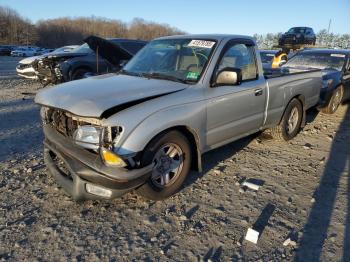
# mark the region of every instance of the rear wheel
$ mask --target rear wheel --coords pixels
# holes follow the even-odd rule
[[[303,110],[301,102],[297,99],[293,98],[290,102],[287,107],[285,111],[281,121],[279,125],[271,129],[271,133],[273,137],[278,139],[287,141],[293,138],[299,133],[303,116]]]
[[[331,114],[335,113],[339,106],[342,101],[344,92],[343,86],[339,86],[335,91],[332,96],[330,100],[328,105],[324,108],[321,109],[322,112],[327,114]]]
[[[143,165],[153,164],[152,174],[147,182],[136,190],[137,193],[147,199],[156,200],[162,200],[167,198],[179,191],[190,170],[191,162],[191,148],[188,139],[181,133],[177,131],[171,131],[155,138],[145,150],[143,156],[142,161]]]

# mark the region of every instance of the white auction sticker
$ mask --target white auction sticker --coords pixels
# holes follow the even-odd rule
[[[191,41],[188,45],[188,46],[193,47],[210,48],[212,48],[214,46],[215,42],[211,41],[199,40],[191,40]]]
[[[344,58],[345,56],[345,54],[331,54],[332,57],[339,57]]]

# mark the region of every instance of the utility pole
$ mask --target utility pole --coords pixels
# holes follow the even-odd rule
[[[329,22],[327,33],[328,34],[329,34],[331,25],[332,19],[330,19]]]

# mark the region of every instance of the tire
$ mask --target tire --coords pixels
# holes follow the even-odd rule
[[[76,69],[72,75],[71,81],[72,80],[78,80],[83,78],[86,73],[91,73],[91,71],[86,69],[80,68],[81,69]]]
[[[142,165],[148,165],[154,162],[154,167],[151,175],[147,182],[136,190],[137,194],[149,200],[162,200],[171,196],[180,190],[189,173],[192,159],[191,147],[187,138],[181,133],[177,131],[171,131],[156,137],[145,149],[141,161]],[[163,168],[167,170],[171,169],[171,162],[169,165],[168,158],[163,153],[169,150],[175,152],[179,151],[179,154],[174,156],[175,166],[179,166],[176,172],[170,171],[160,172]],[[170,146],[174,146],[175,149],[170,150]],[[173,154],[170,151],[169,156]],[[161,159],[160,157],[165,157],[165,159]],[[182,153],[182,159],[180,157],[181,153]]]
[[[344,91],[343,86],[339,86],[333,93],[331,98],[327,106],[321,109],[321,112],[327,114],[334,114],[338,108],[341,103],[343,99]]]
[[[303,111],[302,103],[297,99],[295,99],[295,98],[291,100],[287,106],[280,123],[278,126],[274,127],[270,130],[271,134],[275,139],[288,141],[295,137],[298,133],[299,133],[303,117],[304,112]],[[293,113],[293,121],[290,121],[291,119]],[[292,126],[289,122],[293,122]]]

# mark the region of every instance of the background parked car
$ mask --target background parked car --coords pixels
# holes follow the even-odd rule
[[[315,45],[316,43],[316,36],[312,28],[308,27],[294,27],[290,29],[279,38],[279,46],[284,47],[282,46],[289,45]]]
[[[287,62],[289,56],[285,51],[281,50],[259,50],[265,76],[266,75],[273,75],[276,73],[277,75],[280,74],[280,70],[278,68]]]
[[[38,48],[36,52],[36,54],[37,56],[53,52],[55,49],[47,48]]]
[[[278,51],[279,50],[259,50],[260,55],[262,64],[264,68],[266,68],[271,67],[272,61],[275,55]]]
[[[67,46],[61,47],[56,49],[51,52],[38,56],[34,56],[23,59],[19,62],[16,68],[17,74],[25,78],[32,79],[37,79],[37,76],[33,67],[33,62],[37,59],[43,58],[44,56],[53,55],[57,54],[70,52],[77,47],[79,46],[77,45],[69,45],[71,46]],[[45,49],[49,51],[53,49]]]
[[[323,84],[320,95],[319,110],[320,108],[322,112],[331,114],[335,112],[342,101],[344,101],[350,98],[350,50],[318,49],[306,49],[299,52],[284,65],[283,68],[287,68],[291,72],[293,68],[302,69],[308,69],[313,68],[322,69],[323,73]]]
[[[61,53],[39,59],[34,62],[34,68],[37,72],[39,81],[44,85],[70,81],[80,79],[90,75],[101,74],[109,72],[115,72],[119,70],[126,61],[127,61],[143,47],[147,42],[139,40],[125,39],[105,39],[94,36],[91,36],[84,40],[87,42],[68,53]]]
[[[15,46],[9,45],[4,45],[0,46],[0,55],[7,55],[7,56],[11,55],[11,51],[15,48]]]
[[[11,51],[11,56],[27,57],[31,56],[35,56],[37,53],[37,47],[25,46],[27,47],[19,47]]]

